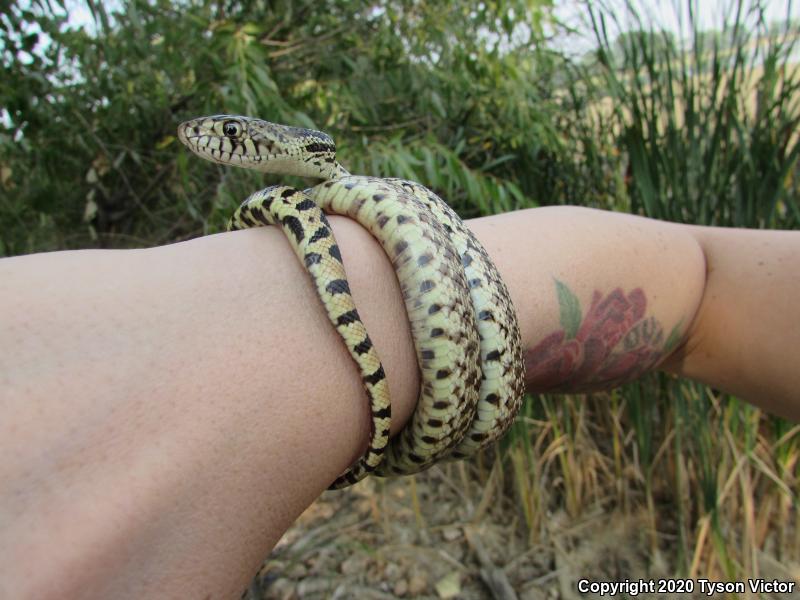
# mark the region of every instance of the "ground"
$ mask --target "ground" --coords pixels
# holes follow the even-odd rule
[[[499,494],[502,484],[495,485],[496,468],[485,485],[478,485],[471,467],[460,463],[434,468],[416,477],[387,480],[372,478],[344,491],[326,492],[298,520],[279,543],[249,591],[251,599],[347,598],[382,599],[399,598],[537,600],[600,597],[596,594],[579,594],[578,580],[625,582],[670,577],[669,535],[662,535],[654,552],[645,511],[627,512],[599,505],[574,520],[561,510],[547,515],[537,535],[529,533],[517,502],[506,494]],[[761,577],[798,577],[774,561],[763,559]],[[693,594],[639,594],[641,598],[704,597],[696,588]]]

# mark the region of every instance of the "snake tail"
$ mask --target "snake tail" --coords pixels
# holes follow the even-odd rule
[[[367,449],[361,458],[331,484],[330,489],[338,489],[355,483],[376,469],[382,461],[389,439],[391,420],[391,407],[387,382],[382,364],[357,310],[351,294],[341,254],[328,221],[320,207],[302,191],[287,186],[273,186],[255,193],[246,199],[233,215],[228,225],[229,231],[268,225],[276,225],[282,228],[296,255],[309,274],[328,317],[359,369],[371,412],[371,434]]]

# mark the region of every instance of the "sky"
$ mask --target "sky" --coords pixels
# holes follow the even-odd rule
[[[675,33],[679,37],[688,38],[690,31],[688,19],[688,0],[631,0],[643,16],[649,15],[658,26]],[[726,15],[731,15],[736,5],[736,0],[694,0],[695,16],[700,30],[713,29],[721,29]],[[554,0],[556,16],[581,32],[591,31],[583,3],[576,0]],[[764,17],[767,22],[785,20],[787,16],[791,19],[800,19],[800,0],[794,2],[783,0],[761,0],[764,9]],[[594,0],[593,4],[614,7],[616,15],[625,15],[625,0]],[[584,52],[590,49],[593,36],[587,34],[580,37],[586,41],[588,47],[575,49],[578,52]],[[623,29],[634,28],[635,24],[630,20],[626,26],[623,18]],[[757,5],[756,0],[745,1],[746,6]]]
[[[641,7],[643,13],[653,15],[658,23],[676,33],[680,32],[680,26],[676,15],[681,13],[686,14],[687,0],[633,0],[637,7]],[[730,7],[735,4],[735,0],[694,0],[697,7],[697,16],[702,29],[719,28],[723,15],[730,11]],[[800,0],[793,2],[777,0],[761,0],[766,8],[767,20],[783,20],[786,16],[788,7],[793,18],[800,18]],[[557,16],[577,26],[585,18],[583,2],[579,0],[554,0]],[[85,1],[77,0],[68,0],[66,4],[69,8],[71,22],[76,25],[91,24],[92,18]],[[602,0],[603,4],[618,7],[624,6],[624,0]],[[105,0],[105,6],[110,7],[119,6],[119,0]]]
[[[658,24],[676,33],[681,30],[678,15],[683,15],[685,20],[687,14],[687,0],[638,0],[632,3],[641,8],[642,13],[652,15]],[[736,4],[736,0],[696,0],[694,3],[696,7],[695,14],[701,29],[719,28],[724,16],[731,13]],[[782,20],[786,18],[787,8],[792,18],[800,18],[800,2],[791,2],[776,0],[762,0],[767,20]],[[575,0],[554,0],[557,16],[576,22],[585,17],[582,3]],[[617,14],[624,14],[624,0],[603,0],[593,2],[599,6],[603,5],[617,8]],[[748,4],[757,4],[752,1]],[[688,33],[684,28],[684,34]]]
[[[642,15],[649,15],[654,23],[674,33],[679,37],[689,38],[689,30],[687,4],[692,1],[696,8],[695,16],[702,29],[721,29],[725,14],[730,14],[737,0],[629,0]],[[554,0],[555,13],[559,19],[578,31],[578,35],[567,38],[557,38],[550,41],[555,47],[572,55],[579,55],[592,50],[595,44],[584,0]],[[760,0],[765,9],[765,17],[767,21],[781,21],[787,18],[800,19],[800,0],[794,2],[785,0]],[[66,0],[70,23],[74,26],[85,26],[91,30],[94,24],[86,0]],[[613,7],[616,15],[624,15],[626,0],[591,0],[594,5]],[[101,0],[109,10],[119,7],[122,0]],[[635,27],[635,23],[631,19],[626,23],[623,16],[621,25],[623,30]],[[758,4],[759,0],[745,0],[746,5]],[[614,31],[609,37],[613,38],[620,31]]]

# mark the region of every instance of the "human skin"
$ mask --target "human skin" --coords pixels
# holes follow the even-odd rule
[[[263,559],[292,522],[367,446],[369,414],[357,370],[324,313],[311,284],[280,231],[270,228],[217,235],[147,250],[63,252],[0,260],[0,463],[0,598],[238,597]],[[568,378],[555,379],[541,372],[529,379],[529,390],[603,388],[618,358],[645,357],[647,369],[660,368],[700,379],[790,418],[800,419],[800,377],[795,350],[800,344],[800,271],[800,234],[687,227],[625,215],[572,207],[526,210],[467,222],[498,265],[517,309],[528,366],[536,372],[532,351],[550,338],[548,359]],[[420,382],[398,283],[385,253],[363,229],[346,219],[331,218],[359,311],[382,358],[392,398],[394,433],[413,411]],[[587,351],[590,343],[611,339],[617,348],[646,325],[651,344],[618,354]],[[620,317],[618,329],[588,326],[609,315]],[[580,319],[571,336],[563,334],[569,307]],[[608,297],[628,306],[614,314],[599,308]]]

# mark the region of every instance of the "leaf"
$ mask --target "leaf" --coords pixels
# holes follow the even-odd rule
[[[87,195],[86,203],[84,209],[83,218],[83,222],[88,223],[93,220],[96,216],[98,212],[98,206],[94,200],[95,190],[91,190]]]
[[[445,599],[445,600],[458,597],[461,592],[461,579],[459,571],[452,571],[435,584],[436,591],[439,598]]]
[[[171,135],[167,135],[159,141],[156,145],[156,150],[162,150],[167,147],[175,141],[175,136]]]
[[[577,333],[581,323],[581,310],[579,300],[564,283],[557,279],[555,280],[560,312],[560,320],[562,327],[565,331],[566,339],[573,339]]]
[[[683,322],[682,318],[675,326],[671,331],[664,345],[663,350],[666,356],[671,353],[677,346],[680,342],[682,337],[681,332],[681,327]]]
[[[432,91],[429,96],[432,103],[434,109],[437,115],[442,118],[446,117],[447,113],[441,98],[439,94],[434,91]]]
[[[11,179],[13,172],[11,168],[6,165],[0,165],[0,183],[4,188],[9,189],[13,187],[13,183]]]

